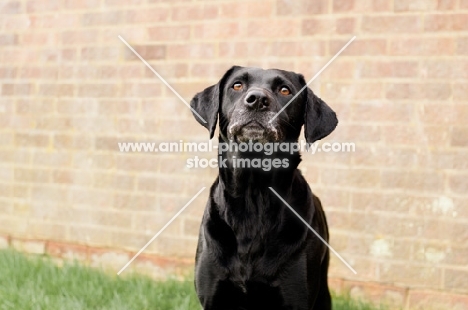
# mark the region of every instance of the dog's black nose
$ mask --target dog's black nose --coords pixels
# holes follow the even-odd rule
[[[247,93],[247,94],[245,98],[244,103],[249,109],[256,110],[262,110],[266,108],[270,105],[270,100],[268,96],[263,91],[259,90],[252,90]]]

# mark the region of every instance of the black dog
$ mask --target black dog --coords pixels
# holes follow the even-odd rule
[[[331,309],[331,301],[327,281],[329,250],[268,187],[273,188],[323,239],[328,240],[328,230],[324,213],[319,200],[312,192],[297,167],[301,160],[300,154],[277,150],[269,155],[233,149],[222,153],[219,160],[225,162],[225,167],[219,167],[219,175],[212,187],[201,225],[196,256],[195,285],[199,299],[205,310],[248,309],[278,309],[324,310]],[[196,119],[211,132],[209,137],[213,137],[219,115],[219,143],[231,141],[240,143],[249,141],[265,144],[271,142],[297,142],[303,124],[307,143],[311,143],[330,134],[338,123],[335,113],[307,87],[303,75],[276,69],[245,68],[236,66],[227,71],[218,84],[209,87],[192,99],[191,106],[206,122],[195,115]],[[281,166],[272,169],[256,168],[236,165],[235,160],[240,159],[280,159]],[[273,117],[299,92],[298,96],[272,121]]]

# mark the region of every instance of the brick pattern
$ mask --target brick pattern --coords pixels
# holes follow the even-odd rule
[[[301,168],[326,209],[331,229],[331,244],[359,271],[356,277],[336,259],[332,258],[331,276],[349,281],[374,281],[419,290],[408,298],[409,304],[426,309],[419,296],[428,290],[467,294],[468,212],[468,129],[466,122],[468,115],[468,2],[464,0],[366,1],[322,0],[313,2],[304,0],[210,1],[101,0],[97,1],[7,0],[0,8],[0,233],[33,243],[17,246],[27,252],[41,253],[45,249],[33,240],[43,240],[130,252],[138,250],[203,186],[209,186],[217,173],[212,169],[184,169],[189,154],[119,154],[116,143],[128,141],[187,141],[207,139],[207,133],[192,117],[190,112],[128,49],[116,36],[121,35],[187,100],[203,88],[216,82],[224,71],[232,65],[275,67],[301,72],[309,79],[355,34],[358,39],[312,84],[313,90],[338,112],[340,125],[327,142],[356,142],[356,153],[304,154]],[[193,258],[200,218],[208,192],[206,190],[145,252],[160,257]],[[96,253],[95,264],[106,260]]]

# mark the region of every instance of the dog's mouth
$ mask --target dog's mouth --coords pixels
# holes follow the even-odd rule
[[[241,129],[256,130],[265,130],[265,126],[258,122],[259,121],[253,120],[248,122],[242,126],[241,125]]]
[[[256,120],[251,120],[246,122],[240,123],[235,123],[229,127],[228,134],[229,138],[239,143],[245,142],[246,143],[250,141],[264,144],[265,143],[274,141],[278,141],[280,137],[278,130],[271,124],[263,124]]]

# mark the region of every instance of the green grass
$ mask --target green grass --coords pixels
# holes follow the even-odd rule
[[[20,309],[25,310],[82,310],[87,309],[100,310],[141,310],[145,309],[152,310],[201,310],[195,294],[192,281],[167,280],[163,282],[157,282],[147,277],[139,275],[121,276],[111,275],[98,270],[74,264],[66,264],[62,267],[58,267],[51,260],[37,257],[29,257],[11,250],[1,250],[0,255],[0,310]],[[346,296],[334,296],[334,310],[376,310],[367,304],[354,301]]]

